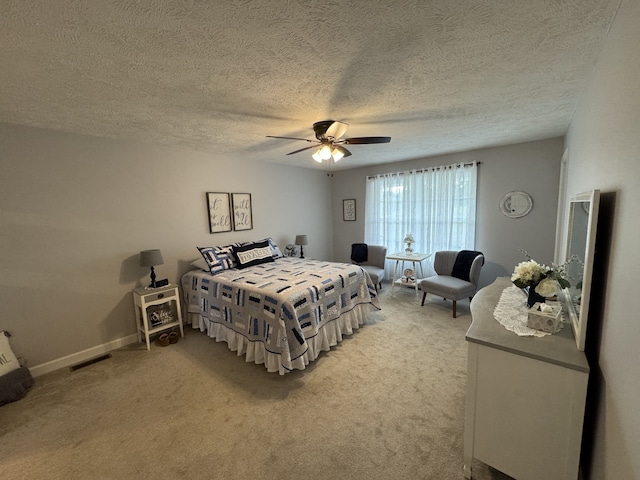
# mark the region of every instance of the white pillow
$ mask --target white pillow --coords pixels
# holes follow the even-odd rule
[[[209,273],[209,266],[207,262],[202,257],[192,262],[191,263],[192,266],[205,271]]]
[[[12,351],[7,337],[4,331],[0,331],[0,376],[20,368],[19,362],[16,357]]]

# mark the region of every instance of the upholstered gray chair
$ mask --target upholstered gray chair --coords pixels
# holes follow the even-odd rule
[[[366,245],[366,260],[362,260],[358,255],[363,252],[362,246],[366,244],[352,244],[352,251],[351,260],[359,265],[368,272],[377,290],[382,288],[382,282],[385,278],[385,264],[387,248],[383,246],[373,245]]]
[[[481,252],[464,250],[460,251],[439,251],[435,253],[433,265],[437,275],[426,278],[419,283],[423,292],[422,305],[423,307],[428,292],[432,294],[451,300],[453,317],[456,318],[456,301],[466,298],[471,300],[477,289],[481,268],[484,263],[484,256]]]

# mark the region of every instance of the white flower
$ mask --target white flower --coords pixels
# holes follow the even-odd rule
[[[569,262],[574,261],[573,257],[563,264],[559,265],[554,264],[550,267],[544,264],[540,264],[531,258],[527,251],[521,250],[529,260],[518,264],[515,268],[511,278],[512,282],[519,288],[525,288],[529,286],[536,286],[536,292],[546,297],[552,296],[556,294],[558,290],[558,284],[561,289],[570,287],[569,281],[566,278],[566,268]],[[545,285],[541,284],[545,281]]]
[[[547,268],[533,260],[529,260],[525,262],[521,262],[516,266],[511,278],[512,281],[521,288],[531,285],[537,284],[540,280],[544,278]]]
[[[542,296],[547,297],[551,297],[557,294],[557,281],[553,278],[546,278],[539,283],[535,288],[536,293]]]

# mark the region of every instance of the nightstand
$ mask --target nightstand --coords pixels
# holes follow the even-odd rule
[[[152,289],[151,288],[139,287],[133,290],[134,307],[135,309],[138,338],[141,343],[143,335],[146,342],[147,350],[150,350],[150,335],[178,326],[182,337],[184,336],[178,287],[173,285],[167,285],[169,286]],[[150,312],[150,310],[155,310],[155,312]]]

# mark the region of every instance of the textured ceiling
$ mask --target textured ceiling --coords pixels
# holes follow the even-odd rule
[[[563,135],[621,0],[323,0],[230,0],[226,1],[182,0],[1,0],[0,13],[0,121],[115,138],[136,139],[215,152],[216,158],[256,158],[312,168],[329,168],[313,162],[308,151],[289,156],[284,154],[305,146],[304,142],[265,138],[266,134],[313,138],[312,123],[330,118],[350,124],[347,136],[392,136],[391,144],[350,146],[353,155],[334,166],[348,168]]]

